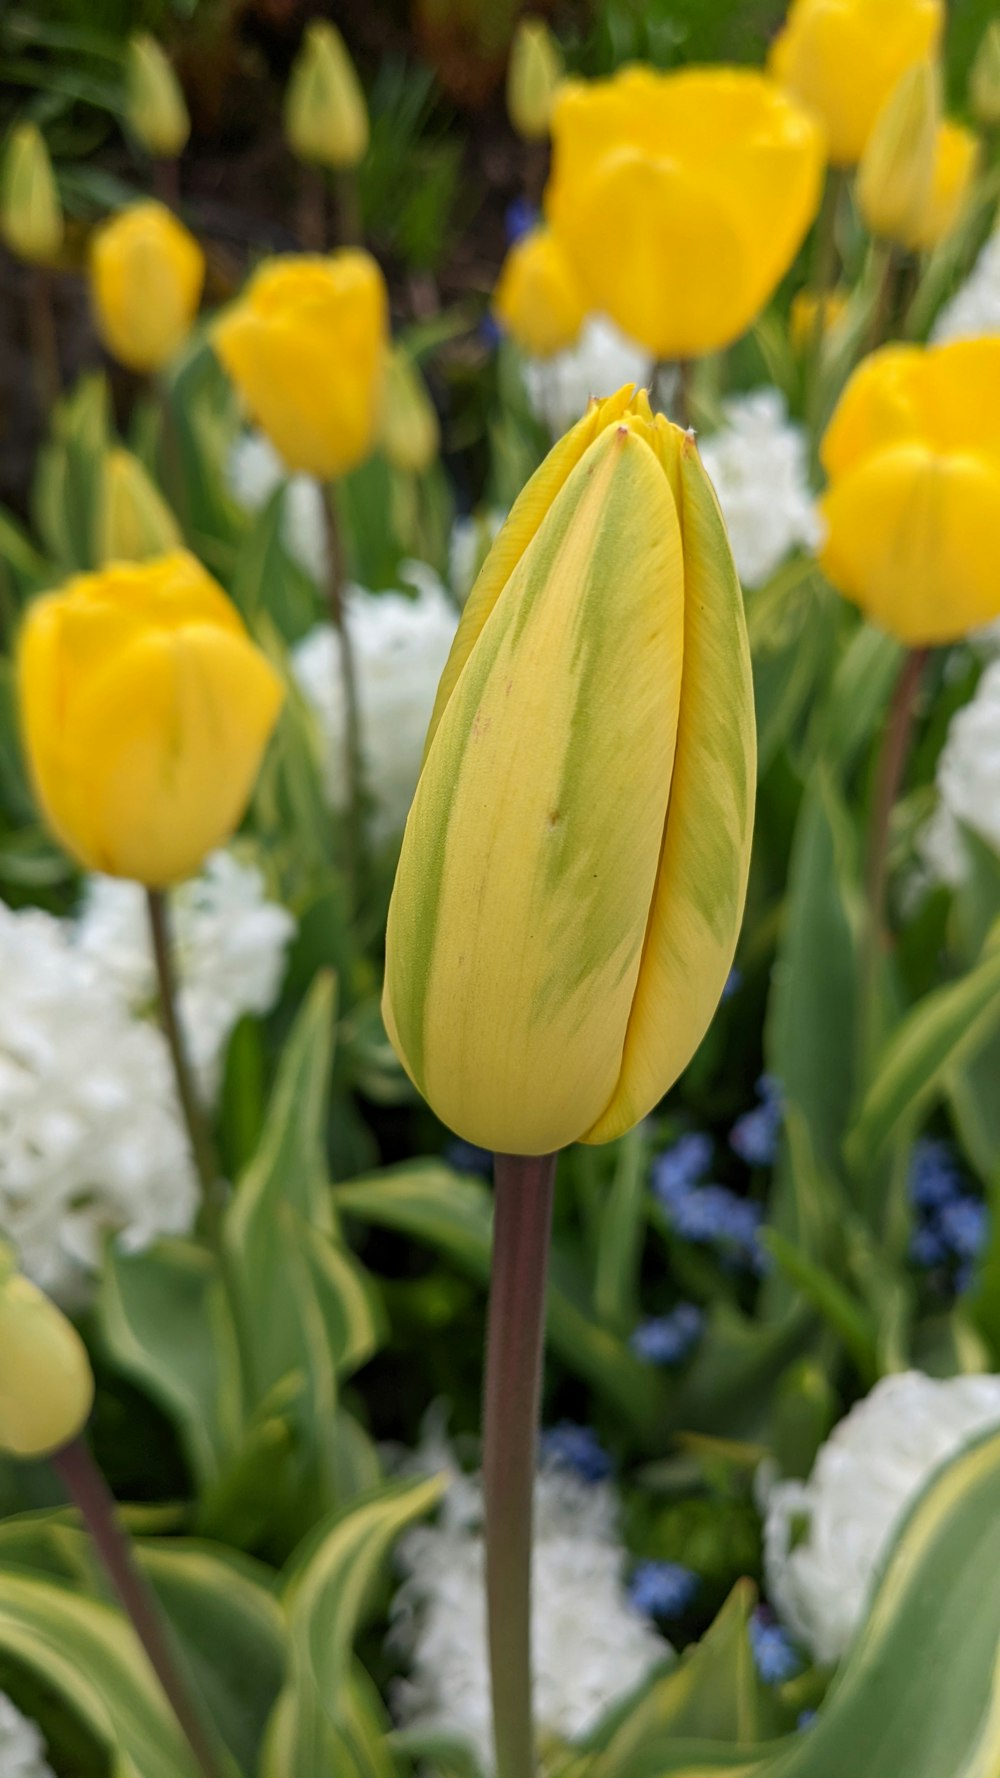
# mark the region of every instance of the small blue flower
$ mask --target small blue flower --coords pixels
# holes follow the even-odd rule
[[[646,1560],[638,1564],[631,1578],[628,1590],[630,1602],[636,1611],[647,1617],[671,1620],[682,1616],[694,1600],[700,1585],[699,1575],[677,1562]]]
[[[802,1669],[803,1661],[787,1633],[764,1608],[758,1608],[750,1619],[748,1628],[752,1651],[759,1675],[766,1685],[778,1686],[795,1677]]]
[[[730,971],[723,989],[721,998],[724,1003],[733,997],[739,990],[742,985],[743,978],[742,972],[734,965]]]
[[[711,1164],[713,1149],[711,1138],[702,1132],[690,1132],[683,1135],[654,1161],[652,1173],[654,1192],[666,1206],[705,1177]]]
[[[497,347],[503,337],[503,330],[492,314],[488,313],[481,318],[478,329],[479,335],[484,344],[491,350]]]
[[[818,1712],[814,1709],[806,1709],[801,1711],[797,1719],[796,1726],[797,1730],[803,1732],[809,1729],[817,1719]]]
[[[778,1139],[783,1121],[783,1096],[779,1083],[771,1076],[765,1074],[757,1081],[758,1105],[738,1119],[730,1131],[729,1142],[734,1152],[750,1166],[764,1167],[773,1165],[776,1156]]]
[[[597,1483],[607,1479],[612,1469],[611,1459],[600,1443],[592,1428],[565,1421],[542,1433],[540,1444],[542,1461],[574,1473],[585,1482]]]
[[[938,1229],[929,1223],[916,1228],[911,1235],[909,1251],[911,1260],[919,1267],[927,1269],[935,1269],[945,1264],[948,1257],[948,1250]]]
[[[704,1313],[696,1304],[681,1302],[667,1315],[647,1320],[637,1327],[630,1340],[631,1349],[644,1362],[667,1366],[678,1365],[688,1356],[700,1339],[704,1325]]]
[[[961,1191],[961,1178],[953,1151],[947,1142],[924,1137],[914,1144],[910,1162],[908,1187],[910,1200],[915,1207],[927,1211],[940,1209]]]
[[[539,220],[539,211],[525,197],[517,197],[508,204],[505,214],[505,231],[508,244],[513,244],[535,227]]]
[[[480,1174],[488,1178],[492,1177],[493,1167],[493,1153],[466,1141],[456,1138],[448,1143],[444,1152],[445,1159],[455,1171],[468,1174]]]
[[[937,1222],[942,1239],[957,1259],[967,1261],[974,1259],[980,1251],[986,1239],[988,1226],[988,1212],[985,1204],[979,1199],[963,1194],[941,1207]]]

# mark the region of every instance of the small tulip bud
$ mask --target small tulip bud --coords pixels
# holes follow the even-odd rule
[[[151,480],[139,459],[122,447],[108,451],[103,464],[101,494],[98,512],[97,557],[99,564],[111,562],[137,562],[163,555],[182,547],[183,540],[177,522],[164,499]]]
[[[428,469],[437,457],[440,441],[438,419],[421,374],[404,348],[395,345],[387,356],[380,444],[390,464],[400,471],[419,474]]]
[[[930,205],[939,121],[939,78],[936,68],[926,60],[905,71],[878,117],[859,166],[856,189],[861,216],[872,235],[911,249]]]
[[[27,1459],[44,1457],[57,1451],[77,1437],[88,1419],[93,1400],[94,1384],[86,1349],[72,1324],[36,1286],[15,1271],[11,1251],[0,1244],[0,1450]]]
[[[91,243],[90,290],[97,329],[107,350],[132,370],[150,372],[161,369],[185,342],[198,308],[205,272],[204,256],[197,241],[164,204],[148,200],[125,209],[96,229]]]
[[[972,65],[969,80],[969,101],[973,116],[983,128],[991,130],[1000,128],[1000,19],[994,19],[988,26],[981,40]]]
[[[305,30],[303,44],[292,70],[285,108],[285,133],[292,152],[303,161],[341,170],[355,167],[362,159],[368,146],[369,128],[366,101],[355,69],[339,30],[327,21],[315,21]]]
[[[538,17],[519,20],[514,34],[508,66],[506,92],[508,114],[514,130],[526,141],[541,141],[548,137],[553,102],[564,71],[559,46],[546,24]]]
[[[524,234],[510,249],[501,269],[492,304],[497,318],[523,352],[533,357],[549,357],[568,348],[575,342],[586,315],[586,305],[576,273],[560,242],[543,226]]]
[[[126,81],[125,112],[128,125],[133,134],[154,158],[172,159],[182,152],[190,133],[190,119],[183,93],[171,63],[157,40],[150,33],[138,32],[130,38],[126,53]]]
[[[0,231],[8,247],[21,258],[31,262],[46,263],[58,254],[63,239],[63,220],[54,173],[44,138],[32,123],[19,125],[12,133],[5,156],[0,204]]]
[[[848,298],[844,290],[834,289],[825,291],[821,296],[813,289],[807,288],[798,292],[792,300],[789,317],[789,332],[792,345],[798,353],[808,352],[817,338],[824,339],[834,331],[846,313]]]
[[[929,251],[949,234],[960,218],[972,189],[979,161],[980,143],[973,132],[951,121],[944,121],[939,126],[935,142],[934,164],[930,196],[913,235],[912,246],[914,250]]]

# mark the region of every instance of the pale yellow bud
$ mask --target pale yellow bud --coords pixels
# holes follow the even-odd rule
[[[1000,19],[994,19],[988,26],[980,42],[969,76],[969,101],[973,115],[978,123],[986,129],[994,129],[1000,126]]]
[[[873,235],[909,248],[915,245],[929,206],[933,183],[940,107],[938,70],[928,61],[923,61],[908,69],[900,79],[878,117],[859,166],[856,189],[859,207],[865,224]]]
[[[53,170],[44,138],[33,124],[24,123],[12,132],[4,159],[2,189],[0,196],[0,231],[8,247],[22,259],[45,264],[57,255],[63,239],[63,219]]]
[[[137,457],[122,447],[108,451],[104,461],[98,518],[97,559],[99,567],[110,562],[138,562],[169,553],[182,547],[183,539],[174,515]]]
[[[386,457],[393,467],[405,472],[420,473],[429,468],[438,454],[440,438],[437,416],[421,374],[404,348],[395,345],[388,354],[384,390],[380,443]]]
[[[546,24],[539,18],[527,18],[519,22],[513,39],[508,66],[506,94],[508,114],[514,130],[526,141],[543,140],[548,136],[553,102],[564,71],[559,46]]]
[[[11,1251],[0,1244],[0,1450],[21,1458],[40,1458],[56,1452],[77,1437],[86,1422],[92,1406],[94,1387],[89,1361],[82,1340],[66,1317],[34,1284],[14,1271]]]
[[[154,158],[172,159],[182,152],[190,133],[190,119],[183,93],[172,66],[160,44],[149,33],[139,32],[130,37],[126,54],[126,119],[131,131]]]
[[[291,150],[301,160],[341,170],[356,167],[366,153],[369,137],[367,106],[355,68],[339,31],[327,21],[315,21],[307,28],[299,54],[293,66],[285,105],[285,132]]]

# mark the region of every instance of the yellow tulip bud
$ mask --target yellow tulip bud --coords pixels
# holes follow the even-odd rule
[[[633,65],[606,81],[563,83],[552,111],[553,169],[544,204],[550,227],[574,264],[588,310],[602,312],[659,359],[685,359],[728,346],[752,323],[789,267],[818,206],[823,166],[823,138],[817,124],[761,73],[739,68],[691,68],[668,74]]]
[[[12,133],[5,155],[0,203],[0,232],[10,250],[27,261],[43,263],[50,261],[58,254],[63,239],[63,220],[53,169],[44,138],[35,126],[29,123],[18,126]]]
[[[56,1306],[32,1282],[15,1272],[10,1250],[0,1244],[0,1451],[26,1459],[46,1457],[74,1440],[87,1422],[93,1401],[94,1383],[86,1350],[76,1330]]]
[[[178,524],[165,500],[151,480],[139,459],[122,447],[107,452],[102,468],[101,491],[98,511],[97,558],[99,562],[137,562],[164,555],[182,547],[183,540]]]
[[[828,530],[820,561],[830,581],[883,629],[913,647],[953,642],[1000,615],[1000,427],[1000,337],[989,336],[930,346],[888,346],[861,362],[846,386],[822,443],[821,456],[829,484],[820,508]]]
[[[576,341],[586,316],[586,306],[577,275],[560,243],[547,228],[535,228],[513,243],[504,261],[494,294],[493,307],[497,318],[523,352],[533,357],[546,358],[567,349]]]
[[[385,455],[392,466],[404,472],[419,474],[427,470],[437,457],[440,446],[440,434],[437,416],[422,376],[404,348],[395,345],[390,351],[387,358],[380,442]]]
[[[129,368],[147,373],[162,368],[182,346],[194,322],[204,281],[205,259],[197,241],[163,204],[146,200],[119,213],[96,230],[91,243],[90,279],[92,304],[98,332],[107,350]]]
[[[791,0],[785,24],[772,45],[768,68],[775,78],[822,122],[830,161],[836,166],[851,166],[860,160],[878,116],[903,73],[916,62],[936,56],[944,29],[944,0]]]
[[[157,40],[147,32],[137,32],[129,39],[126,54],[125,73],[126,77],[125,112],[127,123],[133,134],[153,157],[171,159],[182,153],[190,133],[190,118],[182,90],[171,63]]]
[[[49,826],[82,867],[163,888],[195,873],[209,851],[229,839],[242,817],[282,701],[282,686],[273,668],[250,639],[233,604],[192,555],[179,551],[144,564],[116,565],[76,578],[31,605],[19,637],[18,678],[22,734],[36,797]]]
[[[1000,126],[1000,19],[994,19],[988,26],[979,44],[969,76],[969,102],[975,120],[985,129],[992,130]]]
[[[358,77],[339,30],[327,21],[313,21],[306,30],[299,54],[292,69],[285,107],[285,132],[291,150],[299,159],[336,169],[354,168],[362,159],[368,146],[369,128],[366,102]]]
[[[790,306],[789,331],[791,342],[797,352],[807,352],[817,336],[824,338],[834,331],[846,313],[848,300],[847,292],[839,289],[828,290],[820,296],[814,289],[806,288],[796,293]]]
[[[606,1142],[631,1127],[658,1102],[700,1044],[728,976],[742,915],[753,820],[755,751],[752,681],[740,590],[722,518],[691,437],[651,411],[646,395],[627,388],[592,408],[550,453],[524,490],[494,544],[467,605],[438,692],[419,782],[407,825],[389,914],[383,1011],[389,1036],[407,1072],[442,1120],[466,1139],[501,1152],[545,1154],[575,1140]]]
[[[212,338],[217,355],[241,393],[251,416],[263,429],[289,468],[326,480],[346,473],[363,462],[375,447],[380,423],[388,332],[388,299],[383,277],[375,261],[363,250],[345,249],[326,257],[301,255],[276,258],[260,266],[243,293],[213,327]]]
[[[978,167],[980,148],[978,140],[970,130],[946,120],[940,126],[936,137],[932,183],[928,203],[914,233],[912,245],[916,250],[930,250],[946,237],[958,222],[970,196]]]
[[[548,136],[554,97],[563,76],[563,62],[558,44],[543,20],[536,18],[519,20],[512,42],[507,74],[506,94],[508,115],[515,131],[526,141],[542,141]]]
[[[870,232],[885,240],[912,247],[921,222],[929,210],[939,121],[939,81],[937,71],[929,62],[920,62],[904,72],[876,121],[858,168],[856,191],[861,216]]]

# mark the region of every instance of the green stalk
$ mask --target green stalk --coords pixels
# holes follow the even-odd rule
[[[147,901],[151,941],[158,986],[158,1011],[171,1058],[181,1108],[202,1193],[201,1223],[217,1247],[222,1204],[220,1170],[208,1118],[200,1098],[179,1017],[176,980],[173,961],[168,904],[163,890],[147,889]]]
[[[889,841],[891,816],[901,788],[909,754],[919,687],[929,650],[912,648],[904,659],[891,700],[878,757],[868,826],[865,871],[867,914],[862,950],[860,1027],[863,1059],[870,1068],[877,1040],[876,1000],[880,962],[886,941],[886,911]]]
[[[364,886],[364,796],[360,709],[356,670],[344,599],[346,576],[342,542],[333,486],[328,483],[324,490],[328,568],[327,598],[330,617],[337,641],[345,717],[345,744],[348,778],[348,805],[346,821],[348,872],[355,909],[359,907]]]

